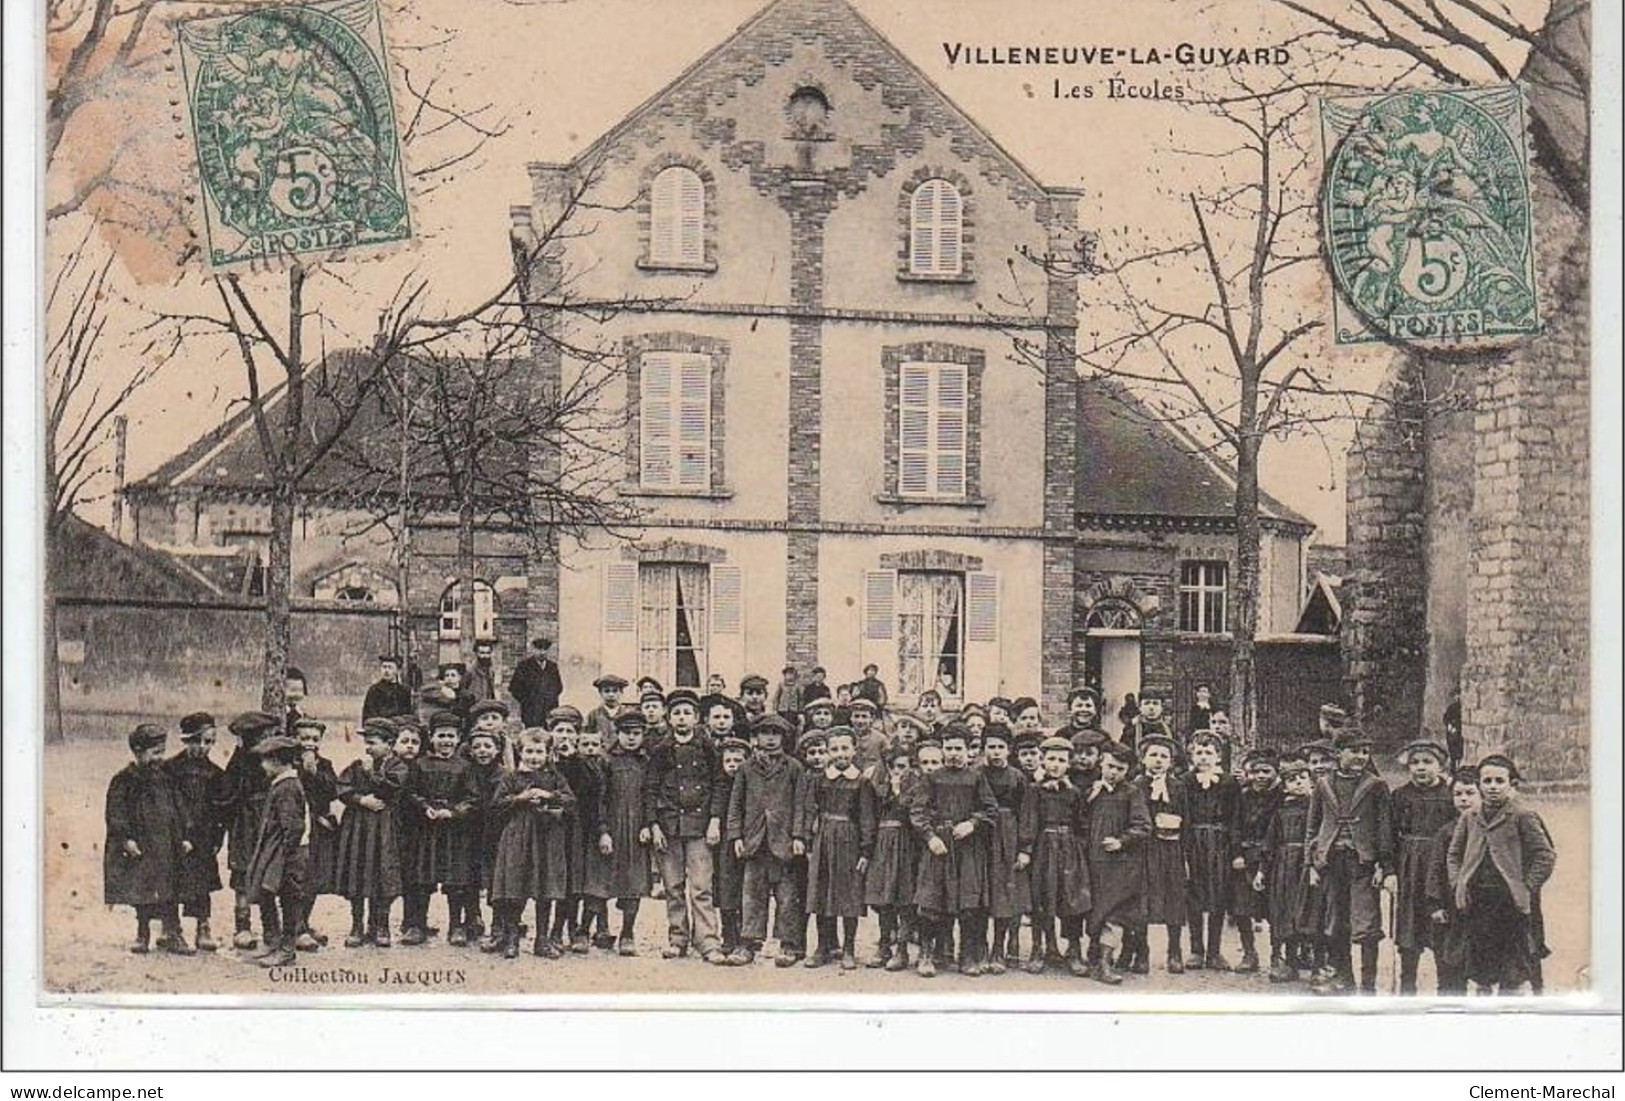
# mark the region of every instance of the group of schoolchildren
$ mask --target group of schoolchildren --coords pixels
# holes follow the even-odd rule
[[[644,898],[665,901],[667,959],[693,954],[716,966],[749,966],[764,951],[771,912],[776,965],[979,975],[1058,968],[1114,986],[1151,970],[1150,929],[1163,928],[1166,971],[1263,971],[1257,929],[1268,924],[1270,982],[1308,981],[1315,993],[1375,992],[1386,889],[1403,993],[1416,993],[1420,954],[1433,951],[1439,993],[1540,991],[1544,933],[1539,897],[1556,858],[1545,824],[1517,798],[1518,768],[1500,754],[1460,769],[1440,744],[1415,741],[1401,755],[1409,781],[1391,791],[1372,764],[1371,740],[1334,708],[1323,709],[1322,736],[1293,751],[1236,751],[1213,722],[1178,741],[1152,705],[1116,738],[1099,730],[1100,698],[1088,687],[1071,693],[1065,725],[1048,731],[1036,700],[994,700],[945,716],[934,692],[911,714],[889,715],[869,698],[813,698],[799,715],[768,711],[766,679],[746,676],[738,698],[640,681],[633,706],[623,677],[601,676],[597,708],[554,707],[543,727],[515,728],[505,703],[365,719],[362,756],[338,773],[321,753],[322,723],[250,711],[228,724],[239,744],[224,770],[210,760],[215,720],[202,712],[180,721],[181,753],[165,757],[166,730],[144,723],[128,739],[135,762],[114,777],[107,794],[106,902],[136,907],[136,952],[157,948],[182,955],[219,949],[209,923],[223,846],[235,898],[233,947],[256,950],[251,908],[261,911],[261,967],[285,966],[328,942],[309,922],[313,900],[330,893],[350,902],[349,948],[391,945],[394,900],[401,899],[400,945],[430,940],[430,898],[445,896],[447,943],[516,958],[528,934],[534,956],[639,951],[633,934]],[[859,960],[860,931],[872,911],[879,947]],[[1222,951],[1227,917],[1239,934],[1240,960],[1233,966]],[[179,921],[196,920],[190,945]]]

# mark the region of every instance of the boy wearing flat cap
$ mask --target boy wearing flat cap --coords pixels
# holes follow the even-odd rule
[[[262,968],[289,966],[296,960],[295,940],[305,917],[310,816],[297,765],[302,752],[298,742],[284,735],[274,735],[258,742],[252,752],[269,782],[264,811],[253,855],[245,874],[245,885],[255,893],[260,908],[265,948],[257,960]]]
[[[262,739],[277,731],[280,725],[277,719],[264,712],[253,711],[239,714],[227,726],[239,742],[228,761],[216,804],[220,820],[226,824],[229,883],[234,893],[234,948],[251,950],[259,946],[251,925],[252,907],[257,900],[256,891],[247,884],[246,875],[258,838],[270,779],[252,751]]]
[[[726,962],[720,950],[718,917],[712,892],[714,874],[712,849],[721,842],[721,824],[726,808],[729,784],[723,782],[716,746],[698,728],[698,697],[691,689],[677,688],[667,695],[671,728],[670,738],[650,751],[645,784],[645,814],[653,847],[661,856],[661,872],[667,907],[669,943],[662,953],[668,959],[683,957],[693,944],[709,964]]]
[[[723,963],[730,963],[741,946],[744,864],[726,838],[715,850],[713,894],[719,912],[722,932],[720,949],[724,956]],[[727,796],[723,806],[730,804],[733,787],[738,784],[740,771],[751,753],[750,744],[743,738],[730,734],[718,743],[721,770]]]
[[[210,929],[211,894],[222,886],[219,874],[218,854],[224,839],[224,828],[216,803],[226,773],[209,757],[216,735],[213,716],[203,711],[185,716],[180,723],[182,750],[163,764],[185,808],[189,823],[188,838],[192,847],[181,860],[178,878],[177,896],[183,907],[183,916],[194,918],[196,948],[210,953],[219,949]]]
[[[1427,875],[1435,854],[1437,836],[1443,826],[1455,822],[1457,815],[1446,770],[1450,756],[1444,746],[1425,739],[1408,744],[1400,755],[1409,773],[1408,781],[1392,792],[1392,812],[1396,849],[1393,886],[1395,897],[1392,934],[1400,959],[1399,994],[1417,994],[1417,974],[1421,953],[1432,948],[1432,908],[1427,898]]]
[[[1352,945],[1360,946],[1360,991],[1375,994],[1378,948],[1383,935],[1380,913],[1380,890],[1385,872],[1393,867],[1391,796],[1387,784],[1369,771],[1372,741],[1356,724],[1350,724],[1337,731],[1333,742],[1337,758],[1336,769],[1318,782],[1308,821],[1311,865],[1310,882],[1325,888],[1329,963],[1335,974],[1311,988],[1318,994],[1347,994],[1354,986]]]
[[[778,966],[791,966],[804,956],[804,909],[791,861],[804,848],[793,840],[799,814],[802,765],[784,750],[785,741],[794,735],[790,723],[777,713],[765,715],[754,724],[755,750],[742,766],[729,792],[726,839],[736,858],[743,861],[741,945],[728,959],[735,966],[752,963],[767,937],[769,900],[775,905],[774,928],[779,944]]]
[[[625,678],[614,674],[604,674],[594,680],[593,687],[598,691],[600,702],[586,714],[585,725],[597,728],[606,745],[614,745],[617,720],[626,709],[621,698],[628,684]]]
[[[767,714],[767,707],[769,684],[765,677],[755,674],[748,674],[740,680],[740,701],[746,722],[753,726]]]
[[[160,725],[145,723],[134,728],[127,741],[133,761],[111,778],[105,800],[104,900],[107,905],[131,905],[136,911],[136,936],[129,949],[138,955],[150,951],[150,923],[156,919],[161,925],[160,949],[188,956],[196,951],[184,942],[177,908],[183,861],[191,851],[190,826],[184,802],[163,763],[166,735]]]
[[[1260,968],[1256,945],[1255,920],[1269,917],[1268,895],[1254,885],[1262,866],[1268,843],[1269,827],[1284,795],[1278,776],[1278,757],[1272,749],[1259,747],[1246,752],[1242,765],[1246,780],[1237,799],[1236,822],[1232,832],[1230,910],[1241,936],[1242,958],[1236,970],[1245,973],[1257,972]],[[1271,934],[1272,965],[1280,963],[1283,942],[1272,927]]]

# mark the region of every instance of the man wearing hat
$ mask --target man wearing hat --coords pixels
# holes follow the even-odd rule
[[[209,758],[216,737],[214,717],[206,712],[196,712],[183,717],[180,723],[182,751],[163,763],[185,809],[189,825],[187,835],[192,846],[179,863],[177,894],[186,915],[196,921],[195,939],[198,950],[212,953],[219,947],[210,930],[211,892],[220,889],[218,854],[223,841],[223,825],[215,804],[225,780],[225,772]]]
[[[103,851],[104,901],[107,906],[128,905],[136,910],[137,934],[129,949],[139,955],[150,951],[150,923],[156,919],[161,925],[160,949],[188,956],[195,951],[184,942],[176,906],[181,875],[180,865],[191,847],[186,809],[162,761],[167,734],[158,724],[145,723],[138,725],[126,740],[133,760],[110,780],[105,801],[106,836]]]
[[[531,640],[529,653],[517,663],[509,684],[509,692],[518,703],[522,721],[526,727],[539,727],[545,725],[548,715],[559,706],[563,691],[562,677],[558,666],[551,653],[552,640],[544,637]]]
[[[258,836],[270,779],[253,753],[254,746],[279,729],[280,724],[276,718],[264,712],[252,711],[240,714],[227,725],[239,742],[228,762],[217,802],[220,819],[226,825],[229,881],[234,894],[234,948],[252,949],[259,945],[251,924],[251,909],[256,899],[245,878]]]
[[[486,639],[476,641],[474,649],[474,665],[469,669],[465,685],[476,700],[493,699],[497,694],[498,677],[494,664],[494,642]]]
[[[370,719],[379,717],[390,718],[413,712],[414,708],[411,690],[401,681],[402,662],[398,654],[386,654],[379,657],[380,677],[368,690],[364,698],[362,713],[363,726]]]
[[[781,671],[781,680],[772,697],[771,708],[793,724],[798,720],[802,709],[801,687],[798,683],[798,671],[795,666],[786,664]]]
[[[295,941],[303,925],[307,903],[306,881],[311,824],[309,810],[297,766],[302,747],[296,739],[280,734],[261,739],[251,751],[268,781],[265,808],[252,857],[244,876],[245,887],[254,894],[259,904],[266,948],[257,961],[264,968],[284,967],[296,962]]]
[[[661,857],[661,873],[667,908],[669,942],[662,955],[669,959],[685,956],[692,944],[709,964],[727,962],[720,951],[719,918],[713,896],[714,868],[711,849],[720,843],[729,785],[722,781],[718,751],[698,727],[698,695],[690,688],[675,688],[667,696],[671,732],[668,740],[651,750],[648,761],[645,804],[652,844]]]
[[[1391,796],[1387,783],[1369,772],[1372,740],[1352,721],[1337,731],[1333,743],[1337,758],[1335,771],[1319,780],[1311,806],[1307,832],[1313,883],[1321,883],[1327,901],[1330,963],[1336,975],[1312,987],[1319,994],[1350,993],[1354,983],[1352,945],[1360,946],[1360,990],[1375,994],[1378,950],[1383,934],[1380,913],[1380,891],[1385,873],[1394,866]]]
[[[588,712],[585,719],[586,725],[595,727],[603,737],[605,745],[612,745],[615,736],[616,722],[626,709],[621,697],[629,683],[625,678],[615,674],[603,674],[593,681],[593,686],[599,693],[600,703]]]

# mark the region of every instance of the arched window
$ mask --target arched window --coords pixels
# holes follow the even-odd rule
[[[948,180],[933,177],[920,183],[912,194],[910,224],[910,272],[917,275],[959,275],[963,268],[962,243],[963,202],[958,188]]]
[[[495,638],[495,612],[494,591],[489,583],[482,580],[474,580],[474,623],[476,640]],[[439,637],[441,641],[457,641],[461,639],[461,607],[458,582],[453,578],[444,590],[440,603]]]
[[[699,174],[691,168],[675,165],[664,169],[655,176],[651,188],[651,210],[649,260],[653,264],[700,265],[705,261],[704,235],[705,227],[705,195],[704,184]]]
[[[1084,624],[1086,631],[1136,631],[1142,629],[1142,618],[1138,609],[1126,600],[1108,596],[1097,601],[1088,612]]]

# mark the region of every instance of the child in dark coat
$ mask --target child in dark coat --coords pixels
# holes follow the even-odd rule
[[[1086,796],[1088,866],[1091,892],[1087,927],[1091,942],[1091,957],[1098,953],[1104,964],[1108,952],[1120,946],[1128,961],[1121,968],[1136,974],[1148,973],[1148,947],[1145,934],[1147,915],[1144,892],[1146,859],[1143,849],[1150,844],[1153,825],[1144,787],[1127,779],[1134,762],[1134,750],[1122,743],[1110,743],[1102,747],[1100,760],[1101,776]],[[1164,745],[1163,754],[1171,756],[1170,748]]]
[[[923,777],[915,787],[910,820],[926,846],[919,867],[915,901],[922,931],[922,953],[918,972],[923,978],[935,975],[936,954],[958,921],[960,938],[959,973],[971,977],[984,973],[978,950],[984,944],[988,894],[988,850],[986,835],[996,822],[998,805],[984,776],[967,767],[969,731],[952,721],[941,729],[943,769]]]
[[[1172,774],[1174,751],[1172,739],[1164,735],[1146,733],[1138,741],[1142,772],[1132,783],[1140,790],[1150,814],[1152,833],[1142,847],[1146,925],[1161,924],[1167,929],[1166,965],[1170,974],[1182,974],[1185,968],[1181,944],[1189,886],[1187,865],[1188,847],[1189,798],[1185,782]],[[1132,965],[1148,961],[1148,943],[1143,931],[1136,934],[1130,949]],[[1193,962],[1199,965],[1202,957],[1193,951]]]
[[[880,938],[877,954],[865,963],[870,967],[883,967],[889,971],[903,971],[909,967],[908,948],[913,922],[912,898],[917,871],[918,843],[909,822],[908,789],[914,777],[913,755],[906,747],[893,745],[884,753],[883,767],[874,771],[869,779],[874,788],[877,826],[874,853],[865,877],[865,903],[878,914]]]
[[[1311,881],[1324,888],[1327,912],[1325,928],[1334,975],[1312,987],[1317,994],[1344,994],[1353,989],[1353,944],[1360,945],[1360,991],[1375,994],[1379,945],[1383,935],[1380,912],[1380,889],[1385,872],[1393,866],[1391,802],[1388,784],[1370,771],[1371,739],[1352,724],[1337,732],[1334,745],[1337,755],[1336,771],[1319,782],[1311,807],[1308,829]]]
[[[1018,832],[1018,854],[1015,862],[1030,878],[1030,902],[1035,930],[1053,930],[1056,921],[1081,921],[1091,908],[1086,846],[1087,814],[1084,791],[1076,787],[1068,776],[1071,746],[1067,739],[1054,737],[1041,744],[1045,778],[1024,788]],[[1076,975],[1092,971],[1108,983],[1119,982],[1109,960],[1092,948],[1089,963],[1084,965],[1078,953],[1079,937],[1074,937],[1068,948],[1068,961]],[[1026,968],[1029,973],[1041,973],[1044,967],[1043,938],[1035,934]]]
[[[262,968],[284,967],[296,962],[295,938],[302,927],[309,902],[308,885],[310,816],[297,764],[302,753],[298,742],[283,735],[274,735],[257,742],[253,752],[270,782],[257,842],[245,874],[245,882],[258,899],[266,949],[257,959]]]
[[[725,841],[715,849],[713,897],[719,912],[721,927],[721,949],[731,966],[732,957],[741,947],[744,866],[731,843]],[[750,752],[750,744],[744,739],[730,734],[718,743],[721,769],[729,803],[734,785],[738,783],[738,775]]]
[[[829,759],[824,771],[810,777],[795,836],[809,851],[809,890],[806,911],[817,916],[820,948],[804,960],[807,967],[820,967],[831,961],[837,941],[837,918],[840,923],[841,969],[856,969],[856,940],[861,916],[865,908],[864,879],[873,850],[876,824],[873,790],[855,764],[856,741],[848,727],[833,727],[826,736]]]
[[[492,799],[491,811],[502,823],[492,876],[491,898],[503,931],[502,953],[509,960],[519,955],[519,925],[525,903],[534,898],[536,905],[536,932],[532,953],[540,958],[560,959],[561,951],[550,935],[549,909],[565,899],[569,885],[567,817],[573,813],[575,801],[566,779],[552,766],[550,734],[530,728],[519,737],[519,769],[503,774]]]
[[[327,939],[308,925],[311,907],[320,895],[336,893],[339,823],[333,807],[337,801],[337,775],[331,760],[320,754],[320,744],[325,732],[325,725],[311,718],[300,718],[295,724],[294,735],[300,744],[299,775],[311,817],[311,830],[305,918],[296,938],[296,949],[310,951],[326,944]]]
[[[492,873],[501,826],[491,808],[496,787],[504,770],[502,759],[506,740],[500,732],[477,720],[466,745],[469,767],[476,792],[476,803],[469,827],[474,839],[474,852],[477,865],[476,884],[469,887],[466,906],[473,911],[467,917],[466,935],[469,942],[478,944],[482,951],[497,951],[500,947],[500,938],[495,929],[494,910],[491,937],[486,937],[479,892],[483,888],[489,900]]]
[[[775,712],[758,718],[752,729],[756,744],[751,757],[743,764],[730,789],[725,841],[743,865],[741,945],[729,958],[730,966],[748,966],[762,949],[768,933],[769,903],[774,907],[773,929],[780,946],[775,966],[789,967],[804,956],[804,908],[792,863],[798,846],[794,838],[803,773],[802,765],[784,749],[786,740],[794,736],[790,723]]]
[[[1313,970],[1311,950],[1320,934],[1319,922],[1305,919],[1304,903],[1307,869],[1307,823],[1314,782],[1302,757],[1294,754],[1280,763],[1281,797],[1269,821],[1253,887],[1267,899],[1272,963],[1268,979],[1273,983],[1296,982],[1301,972]]]
[[[204,711],[185,716],[180,723],[182,751],[164,763],[185,808],[189,823],[188,836],[192,848],[181,857],[177,893],[185,916],[194,917],[196,949],[211,953],[219,948],[210,931],[211,893],[221,887],[218,858],[224,835],[216,801],[226,773],[209,758],[216,736],[213,717]]]
[[[1241,937],[1242,957],[1236,969],[1243,973],[1256,973],[1260,968],[1256,939],[1255,921],[1269,918],[1268,894],[1256,883],[1263,861],[1269,828],[1283,795],[1278,776],[1279,761],[1274,751],[1266,748],[1256,748],[1246,753],[1241,762],[1246,782],[1237,796],[1235,823],[1231,833],[1231,860],[1229,890],[1229,909]],[[1271,929],[1271,967],[1282,960],[1282,941]]]
[[[468,760],[458,754],[463,719],[453,711],[441,711],[431,718],[430,755],[416,760],[403,795],[409,817],[416,819],[415,857],[406,868],[409,927],[403,932],[402,945],[419,945],[427,941],[428,898],[437,888],[445,892],[448,910],[448,944],[459,947],[467,944],[467,922],[473,918],[478,905],[467,897],[471,887],[478,892],[475,839],[470,828],[480,796]]]
[[[998,808],[996,820],[988,834],[989,851],[989,911],[993,926],[991,954],[987,957],[986,970],[992,974],[1004,974],[1008,959],[1020,962],[1019,934],[1022,918],[1033,909],[1028,869],[1018,858],[1021,853],[1019,823],[1024,797],[1030,781],[1010,763],[1012,732],[1003,724],[989,724],[983,731],[983,763],[980,769],[994,795]]]
[[[1455,909],[1454,890],[1450,882],[1448,860],[1451,841],[1458,821],[1464,816],[1477,813],[1481,808],[1477,768],[1465,767],[1457,770],[1451,782],[1453,809],[1458,817],[1442,825],[1435,834],[1433,850],[1430,854],[1425,890],[1431,910],[1430,917],[1432,927],[1430,934],[1436,973],[1436,991],[1439,996],[1458,996],[1467,994],[1467,951],[1461,923]]]
[[[1477,768],[1481,806],[1477,812],[1463,815],[1454,827],[1447,858],[1447,867],[1465,946],[1467,976],[1481,993],[1513,994],[1534,981],[1538,950],[1531,920],[1534,899],[1555,868],[1556,854],[1548,832],[1538,814],[1523,805],[1514,790],[1520,776],[1511,758],[1497,754],[1482,759]]]
[[[622,711],[614,721],[616,745],[609,758],[605,778],[602,823],[598,850],[609,862],[607,889],[622,915],[620,931],[616,947],[620,956],[637,956],[634,931],[641,899],[650,892],[651,878],[649,851],[650,833],[644,811],[644,792],[647,758],[642,749],[645,725],[642,715],[636,711]]]
[[[599,841],[604,831],[607,764],[602,737],[595,728],[583,726],[578,736],[578,750],[573,770],[565,774],[576,794],[578,819],[583,829],[580,923],[573,936],[572,951],[583,952],[582,944],[607,949],[614,948],[615,938],[609,926],[608,906],[611,859],[600,850]]]
[[[139,724],[126,740],[134,760],[111,778],[105,803],[106,839],[103,852],[105,904],[133,906],[136,913],[136,936],[129,950],[142,955],[150,950],[150,923],[156,919],[161,926],[160,949],[187,956],[196,951],[184,941],[178,913],[183,862],[193,849],[186,803],[163,762],[167,735],[157,724]]]
[[[1427,877],[1434,853],[1436,837],[1443,826],[1453,825],[1457,818],[1449,780],[1442,774],[1450,759],[1445,747],[1425,740],[1411,743],[1402,751],[1401,759],[1409,771],[1409,781],[1392,792],[1392,810],[1395,847],[1393,927],[1390,931],[1400,958],[1399,994],[1416,995],[1419,961],[1423,951],[1432,949],[1432,909],[1427,896]]]
[[[401,857],[397,836],[395,806],[408,779],[409,765],[392,751],[397,728],[387,719],[375,716],[363,726],[363,755],[339,774],[336,795],[345,808],[339,829],[335,890],[351,903],[352,926],[344,941],[345,947],[358,947],[369,941],[379,947],[391,946],[390,909],[403,888]]]
[[[1221,942],[1229,900],[1233,854],[1232,832],[1238,815],[1239,785],[1223,768],[1224,741],[1210,731],[1199,731],[1190,738],[1186,752],[1192,768],[1185,780],[1189,812],[1185,829],[1188,859],[1188,917],[1191,929],[1191,955],[1188,968],[1230,971],[1230,964],[1221,951]]]
[[[555,931],[555,941],[577,954],[586,954],[590,949],[587,927],[583,920],[590,854],[595,853],[600,832],[602,777],[599,759],[586,757],[580,750],[582,716],[575,708],[560,706],[547,715],[548,729],[553,738],[557,769],[569,784],[575,797],[575,813],[566,817],[569,893],[559,909],[565,925]]]
[[[226,826],[229,883],[234,893],[234,948],[253,949],[259,944],[252,930],[251,917],[257,894],[246,883],[246,874],[258,837],[269,781],[253,751],[260,740],[279,730],[281,723],[274,717],[262,712],[246,712],[235,717],[227,726],[238,742],[227,764],[216,803],[219,816]]]

